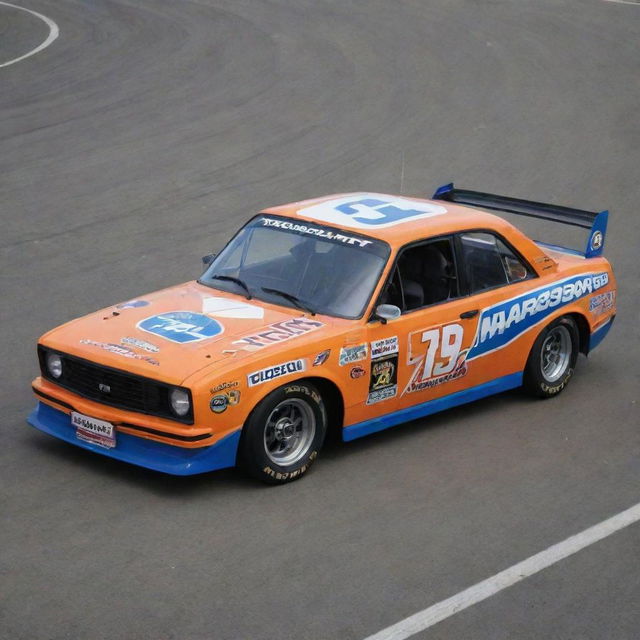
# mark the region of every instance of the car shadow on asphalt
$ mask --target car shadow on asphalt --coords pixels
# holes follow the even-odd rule
[[[477,400],[472,403],[441,411],[428,416],[401,423],[388,429],[346,443],[342,441],[339,435],[333,434],[325,444],[322,453],[323,460],[339,460],[357,451],[361,452],[395,442],[403,442],[427,431],[431,432],[437,430],[468,423],[469,419],[481,423],[484,416],[493,414],[499,406],[501,411],[505,411],[505,407],[512,407],[516,410],[526,411],[527,405],[538,403],[538,399],[531,397],[524,393],[522,389],[515,389]]]
[[[34,431],[27,434],[28,446],[47,456],[55,457],[63,464],[81,469],[83,473],[89,473],[115,484],[120,483],[135,485],[162,497],[183,499],[187,496],[194,496],[202,492],[235,490],[236,491],[253,490],[263,487],[234,468],[188,476],[175,476],[151,470],[124,462],[83,449]]]

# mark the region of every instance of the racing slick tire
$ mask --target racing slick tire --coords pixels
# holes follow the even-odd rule
[[[306,473],[317,457],[324,441],[327,430],[327,412],[322,398],[316,387],[305,380],[284,385],[273,391],[261,401],[251,413],[244,426],[240,440],[238,456],[238,466],[252,476],[268,484],[283,484],[297,479]]]
[[[525,368],[523,380],[523,388],[530,394],[540,398],[548,398],[558,395],[566,386],[573,375],[579,351],[579,339],[578,332],[575,322],[571,317],[564,316],[555,320],[545,327],[534,343]]]

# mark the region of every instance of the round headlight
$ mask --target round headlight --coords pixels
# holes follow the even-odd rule
[[[187,415],[190,409],[190,402],[188,393],[181,389],[171,389],[169,394],[169,398],[172,410],[177,415],[181,417]]]
[[[46,359],[47,368],[52,377],[56,378],[60,378],[62,374],[62,361],[59,355],[54,353],[48,353]]]

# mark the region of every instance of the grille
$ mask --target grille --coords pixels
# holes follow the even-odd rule
[[[183,417],[178,417],[172,412],[169,401],[169,390],[174,387],[153,380],[101,365],[56,351],[62,360],[62,376],[57,379],[50,375],[46,366],[46,349],[39,347],[38,352],[42,377],[81,396],[107,405],[171,419],[189,424],[193,423],[192,412]]]

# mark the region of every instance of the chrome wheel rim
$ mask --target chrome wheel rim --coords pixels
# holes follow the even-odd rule
[[[546,337],[543,343],[541,353],[541,368],[542,374],[545,380],[550,383],[555,382],[563,376],[569,365],[572,349],[571,335],[565,326],[560,325],[553,328]]]
[[[292,465],[301,460],[307,453],[313,441],[316,430],[316,420],[312,408],[303,399],[292,398],[280,402],[273,410],[267,420],[264,432],[264,445],[266,454],[273,463],[282,466]]]

